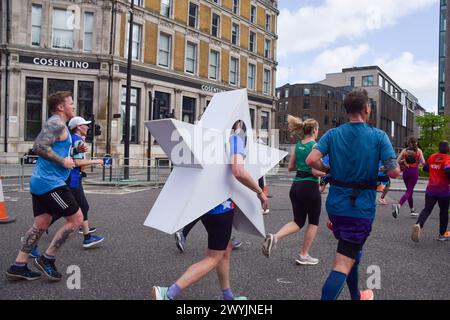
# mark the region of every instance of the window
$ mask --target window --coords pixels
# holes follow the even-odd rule
[[[289,104],[288,101],[285,101],[284,111],[288,111]]]
[[[265,39],[264,48],[264,57],[269,59],[270,57],[270,53],[271,41],[269,39]]]
[[[156,120],[161,119],[168,118],[170,114],[170,94],[162,92],[156,91],[155,92],[155,96],[153,110],[153,119]]]
[[[238,83],[238,78],[239,74],[238,73],[239,63],[239,59],[232,57],[231,56],[230,69],[230,84],[235,85],[239,84]]]
[[[90,81],[78,81],[78,91],[77,108],[78,106],[77,114],[81,116],[86,119],[90,118],[93,113],[93,109],[94,87],[94,82]]]
[[[84,16],[84,39],[83,43],[84,47],[84,51],[90,52],[92,51],[93,39],[93,32],[94,14],[90,12],[86,12]]]
[[[32,7],[32,30],[31,34],[32,40],[31,38],[32,45],[36,46],[40,46],[41,31],[42,17],[42,6],[37,4],[33,4]]]
[[[355,77],[351,77],[350,80],[350,86],[355,87]]]
[[[247,85],[249,90],[255,90],[255,80],[256,66],[252,64],[249,64],[248,67],[248,83]]]
[[[256,50],[256,33],[251,31],[250,30],[249,39],[249,50],[253,52],[257,51]]]
[[[370,76],[363,76],[362,79],[362,86],[364,87],[373,86],[374,84],[374,79],[373,75],[368,75]]]
[[[265,111],[262,111],[261,114],[261,130],[268,130],[269,128],[269,113]]]
[[[140,60],[141,56],[142,35],[142,26],[137,24],[133,23],[132,40],[132,59],[136,60]],[[126,35],[126,39],[125,56],[128,56],[128,38],[129,32],[127,32]],[[128,22],[128,29],[126,30],[129,30],[130,25]]]
[[[255,110],[251,108],[249,109],[250,111],[250,115],[252,128],[254,128],[255,116]]]
[[[304,99],[303,102],[303,108],[306,109],[310,109],[311,105],[310,99]]]
[[[195,98],[187,97],[183,97],[182,114],[182,121],[194,124],[195,120],[195,114],[196,100]]]
[[[220,16],[214,13],[213,12],[212,18],[211,31],[211,35],[215,37],[219,37],[220,33]]]
[[[327,101],[325,101],[324,108],[325,110],[329,110],[329,102]]]
[[[34,78],[26,77],[26,87],[25,110],[25,140],[29,141],[33,141],[37,136],[41,130],[42,124],[42,110],[43,88],[43,78]]]
[[[212,0],[214,3],[219,4],[221,3],[219,1],[221,0]]]
[[[311,94],[311,90],[308,88],[304,88],[303,93],[304,96],[310,96]]]
[[[190,27],[197,28],[198,14],[198,5],[194,4],[195,3],[190,3],[189,6],[189,19],[188,23]]]
[[[172,36],[161,33],[160,36],[159,50],[158,59],[158,64],[161,66],[166,67],[170,67],[171,51],[171,37]]]
[[[133,0],[133,2],[135,6],[139,6],[142,7],[143,5],[143,0]],[[131,0],[128,0],[129,3],[131,3]]]
[[[280,99],[281,95],[281,92],[278,90],[276,93],[277,98]]]
[[[168,17],[172,16],[171,15],[172,5],[172,0],[161,0],[160,14],[163,16]]]
[[[209,60],[209,78],[214,80],[218,80],[219,70],[219,52],[217,52],[212,50],[210,51]]]
[[[237,45],[239,45],[239,35],[240,29],[239,24],[233,23],[232,26],[232,44]]]
[[[264,69],[263,80],[263,93],[267,95],[270,93],[270,70],[266,69]]]
[[[130,129],[129,142],[135,144],[139,143],[138,127],[139,121],[140,89],[132,87],[130,89]],[[126,97],[126,88],[125,85],[122,89],[121,117],[122,121],[122,144],[125,140],[125,119]]]
[[[382,88],[383,88],[384,80],[384,79],[380,74],[378,77],[378,86]]]
[[[240,1],[238,0],[233,0],[233,13],[238,15],[239,13]]]
[[[48,79],[47,82],[48,87],[47,92],[47,96],[48,96],[59,91],[69,91],[73,93],[74,91],[74,81],[70,80],[54,79]],[[49,109],[46,116],[51,117],[51,113]]]
[[[74,13],[71,11],[60,9],[53,9],[53,39],[52,44],[53,48],[69,49],[73,49],[73,26],[67,23],[67,21],[73,21],[74,17]]]
[[[329,123],[329,117],[326,115],[324,118],[324,125],[328,125]]]
[[[186,53],[186,72],[193,74],[196,74],[196,69],[197,61],[196,63],[197,57],[197,45],[189,42],[187,42]]]
[[[256,23],[256,6],[252,5],[251,6],[250,15],[250,19],[251,23]]]
[[[266,14],[265,26],[265,30],[269,32],[271,31],[271,16],[270,14]]]

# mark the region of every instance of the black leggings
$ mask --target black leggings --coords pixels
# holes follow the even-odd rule
[[[306,221],[306,217],[308,217],[308,223],[314,225],[319,226],[319,219],[321,211],[321,197],[319,189],[319,185],[317,182],[305,180],[306,181],[295,181],[292,186],[290,190],[290,197],[293,209],[294,217],[294,221],[300,228],[304,227]]]
[[[440,209],[440,229],[439,231],[442,236],[446,233],[448,224],[449,216],[448,212],[449,208],[450,201],[450,197],[434,197],[430,195],[426,194],[425,197],[425,207],[420,214],[417,222],[420,226],[422,228],[430,215],[437,201]]]

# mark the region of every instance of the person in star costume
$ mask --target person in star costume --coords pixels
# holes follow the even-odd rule
[[[210,272],[215,269],[217,273],[224,300],[246,300],[246,297],[234,295],[231,289],[230,280],[230,260],[232,249],[232,245],[230,240],[231,236],[235,205],[232,199],[228,199],[224,202],[219,204],[201,217],[201,220],[208,234],[208,248],[206,257],[202,260],[190,266],[177,281],[168,287],[153,286],[152,291],[152,299],[157,300],[172,300],[183,290],[202,279]],[[267,198],[263,191],[245,168],[244,161],[246,154],[246,131],[245,124],[239,120],[233,126],[233,131],[229,139],[230,147],[231,173],[238,181],[251,190],[254,191],[261,202],[263,208],[267,209]]]

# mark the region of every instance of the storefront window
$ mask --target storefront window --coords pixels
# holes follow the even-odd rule
[[[34,78],[26,77],[26,86],[25,119],[25,140],[32,141],[36,138],[40,131],[42,126],[42,111],[43,89],[43,78]]]
[[[140,99],[140,89],[131,87],[130,94],[130,134],[129,138],[131,143],[139,144],[139,132],[138,127],[139,121]],[[125,120],[126,98],[126,87],[122,87],[122,92],[121,116],[122,122],[122,144],[125,140]]]
[[[182,121],[194,124],[195,118],[195,112],[196,100],[195,98],[187,97],[183,97],[182,116]]]
[[[86,119],[90,118],[93,113],[93,104],[94,86],[94,82],[86,81],[78,81],[78,99],[77,104],[78,110],[77,114],[81,116]]]
[[[73,95],[74,89],[74,81],[70,80],[52,79],[48,79],[48,92],[47,96],[48,96],[58,91],[70,91]],[[51,115],[51,113],[49,109],[48,111],[48,117],[52,116]]]
[[[155,94],[154,106],[153,111],[153,119],[155,120],[167,118],[170,116],[170,94],[162,92],[156,91]]]

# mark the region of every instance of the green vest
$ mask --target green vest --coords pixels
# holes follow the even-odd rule
[[[305,144],[304,145],[301,141],[296,144],[295,150],[296,160],[296,170],[305,172],[312,173],[312,168],[305,163],[305,161],[308,156],[316,143],[315,141],[311,141]],[[319,178],[317,177],[312,177],[302,178],[296,177],[295,176],[294,181],[308,181],[319,182]]]

